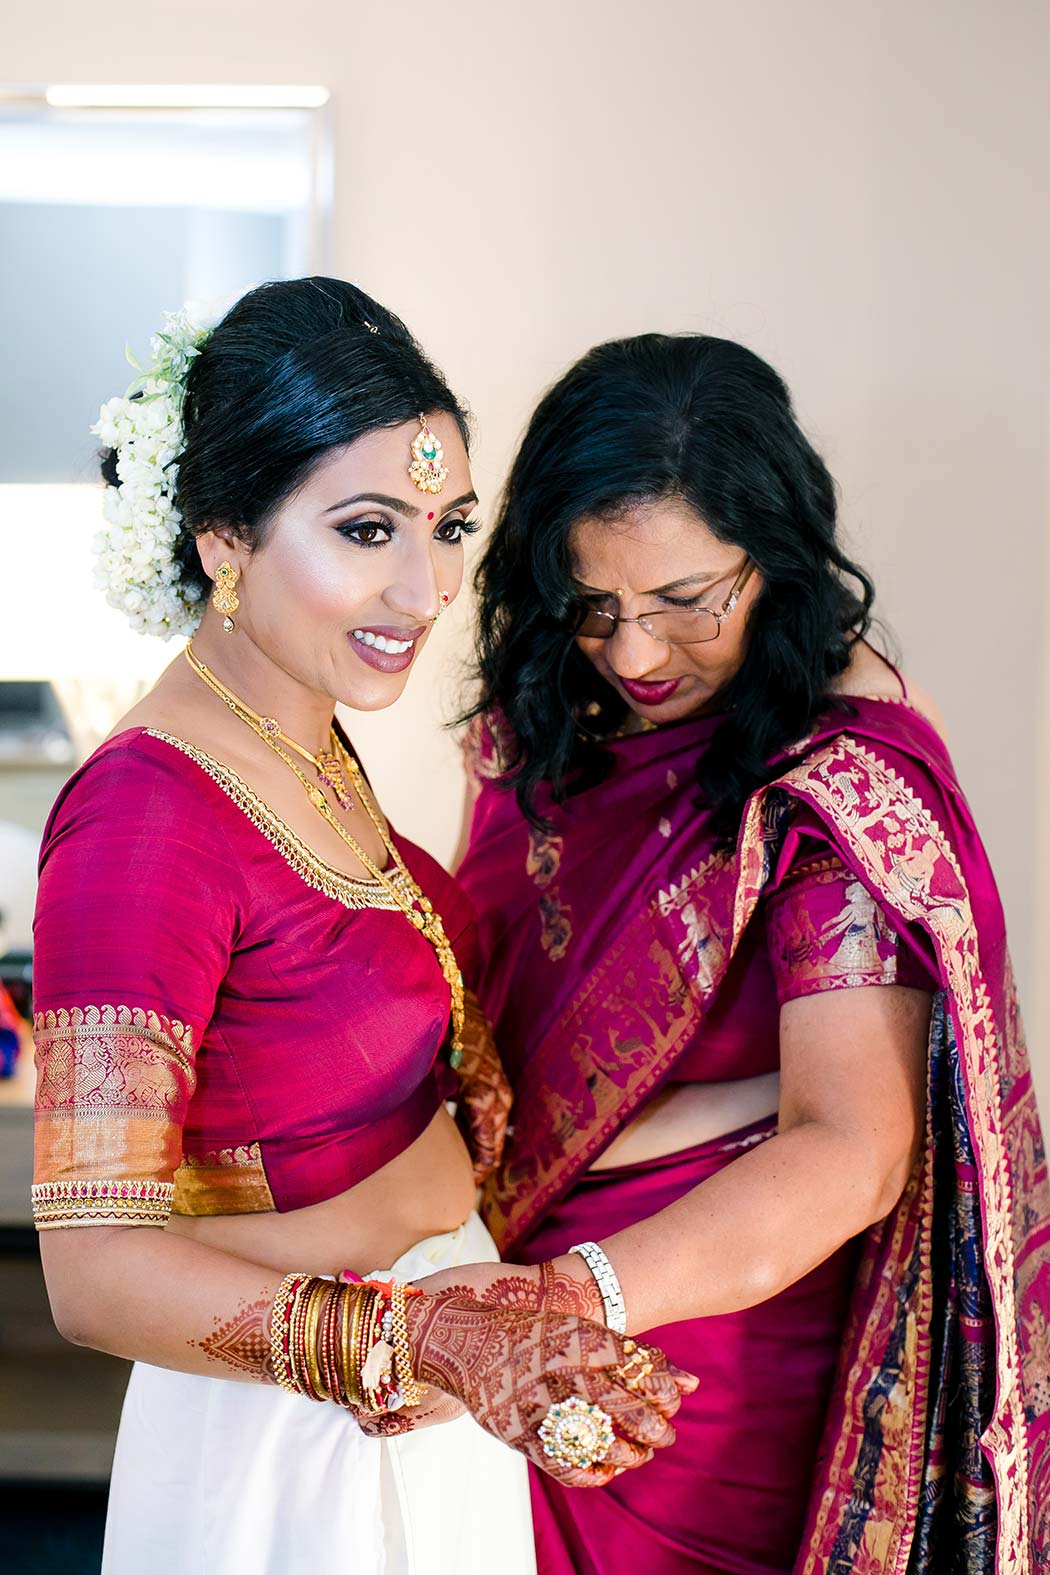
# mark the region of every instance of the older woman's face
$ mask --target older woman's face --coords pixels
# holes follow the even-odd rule
[[[719,541],[696,513],[682,500],[671,499],[636,505],[612,519],[584,517],[574,525],[570,537],[572,571],[578,593],[587,605],[629,619],[669,609],[705,607],[720,610],[747,559],[742,550]],[[636,623],[620,623],[609,640],[577,636],[578,647],[638,716],[659,724],[681,719],[709,709],[741,666],[746,651],[748,613],[762,585],[757,570],[747,583],[734,610],[721,625],[718,638],[705,643],[673,646],[656,639]]]

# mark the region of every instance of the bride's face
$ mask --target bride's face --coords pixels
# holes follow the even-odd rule
[[[632,506],[613,518],[585,518],[577,522],[570,535],[572,574],[583,604],[628,620],[652,614],[700,608],[720,611],[748,560],[743,550],[720,541],[693,510],[681,500],[669,499]],[[762,585],[756,570],[741,591],[738,602],[719,627],[717,638],[704,643],[668,644],[634,622],[616,623],[611,639],[577,637],[578,647],[636,714],[657,724],[680,720],[709,708],[740,668],[746,651],[748,613]]]
[[[297,492],[283,502],[253,553],[212,533],[200,538],[201,558],[211,577],[226,557],[239,573],[237,629],[277,665],[308,688],[358,710],[382,709],[397,699],[440,611],[459,593],[463,574],[463,537],[476,527],[468,519],[476,504],[465,446],[453,417],[439,412],[428,423],[443,447],[449,473],[439,494],[419,492],[409,477],[412,443],[419,431],[418,421],[375,431],[324,457]]]

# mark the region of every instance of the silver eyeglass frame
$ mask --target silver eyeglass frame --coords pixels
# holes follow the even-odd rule
[[[637,624],[653,639],[665,644],[677,646],[712,642],[719,637],[722,624],[732,613],[756,567],[753,561],[748,557],[720,609],[704,608],[681,608],[627,618],[592,607],[584,607],[580,614],[579,624],[592,617],[606,620],[610,626],[608,633],[583,635],[582,637],[603,640],[611,639],[621,624]],[[693,640],[668,640],[650,625],[653,618],[665,616],[665,612],[702,614],[715,620],[716,632],[707,639]],[[579,627],[573,632],[578,635],[580,631]]]

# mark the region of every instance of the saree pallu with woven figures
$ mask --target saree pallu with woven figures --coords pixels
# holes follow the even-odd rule
[[[626,739],[612,746],[618,762],[607,782],[580,795],[572,812],[586,881],[574,885],[572,836],[538,835],[523,824],[547,961],[569,954],[592,906],[606,911],[572,970],[524,979],[504,913],[502,934],[491,934],[482,998],[498,1029],[510,992],[533,992],[535,1032],[512,1040],[508,1058],[516,1095],[513,1130],[502,1170],[488,1190],[487,1220],[505,1256],[512,1258],[583,1180],[591,1163],[667,1080],[704,1021],[798,817],[817,817],[835,852],[902,936],[919,937],[937,985],[931,1020],[926,1141],[897,1209],[863,1237],[794,1568],[799,1575],[1027,1575],[1050,1570],[1050,1202],[1045,1155],[998,899],[990,867],[944,745],[926,721],[908,704],[857,698],[784,759],[777,778],[748,801],[735,851],[717,851],[695,809],[694,764],[709,718]],[[489,860],[487,880],[506,880],[498,864],[516,811],[505,789],[486,781],[466,875]],[[499,776],[491,739],[474,753],[482,777]]]

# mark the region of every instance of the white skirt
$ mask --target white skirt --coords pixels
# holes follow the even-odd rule
[[[113,1469],[101,1575],[311,1575],[330,1567],[346,1575],[445,1575],[536,1575],[526,1461],[466,1417],[391,1439],[368,1439],[343,1409],[293,1396],[273,1387],[177,1373],[136,1362],[125,1398]],[[456,1231],[429,1238],[403,1254],[390,1271],[407,1280],[468,1262],[497,1260],[496,1246],[476,1213]]]

